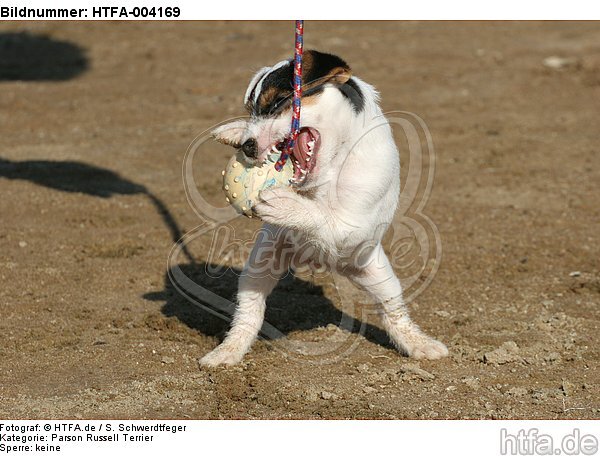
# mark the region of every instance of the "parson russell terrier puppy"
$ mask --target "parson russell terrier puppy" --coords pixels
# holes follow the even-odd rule
[[[263,322],[267,298],[282,275],[288,271],[303,267],[326,267],[349,278],[354,284],[368,292],[376,303],[384,328],[399,351],[417,359],[437,359],[449,354],[445,345],[423,333],[410,318],[402,297],[402,287],[382,249],[381,239],[392,221],[399,197],[400,183],[399,157],[390,126],[380,109],[378,92],[372,86],[353,76],[348,65],[337,56],[315,51],[306,51],[303,60],[303,88],[301,130],[290,157],[294,166],[294,185],[263,191],[253,211],[264,221],[262,236],[272,242],[257,242],[239,280],[236,309],[231,328],[220,345],[201,359],[200,364],[206,366],[228,365],[240,362],[256,338]],[[213,135],[217,141],[242,149],[250,163],[261,163],[281,146],[290,131],[293,61],[287,60],[257,71],[247,88],[244,103],[250,114],[248,119],[233,121],[214,130]]]

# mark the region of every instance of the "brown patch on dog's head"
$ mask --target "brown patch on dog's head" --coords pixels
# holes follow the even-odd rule
[[[292,99],[293,94],[293,90],[285,90],[279,87],[271,86],[262,90],[258,100],[257,105],[259,112],[279,112],[281,107],[288,104],[287,102]]]

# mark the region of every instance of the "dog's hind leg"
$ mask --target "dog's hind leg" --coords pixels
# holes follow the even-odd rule
[[[205,366],[230,365],[238,363],[249,350],[257,337],[263,323],[267,297],[276,285],[279,279],[288,269],[288,261],[285,255],[281,255],[282,239],[281,230],[265,224],[259,235],[238,282],[237,304],[231,327],[224,340],[217,348],[200,359],[200,364]]]
[[[447,355],[448,351],[444,344],[428,336],[410,319],[408,310],[402,298],[402,288],[399,280],[396,276],[380,244],[373,251],[365,267],[360,269],[359,273],[349,275],[350,279],[356,284],[367,291],[376,301],[384,328],[399,351],[417,359],[437,359]]]

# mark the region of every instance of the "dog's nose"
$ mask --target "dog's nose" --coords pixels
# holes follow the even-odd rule
[[[245,155],[250,158],[256,158],[258,154],[258,152],[257,141],[253,138],[251,138],[247,140],[242,144],[242,149]]]

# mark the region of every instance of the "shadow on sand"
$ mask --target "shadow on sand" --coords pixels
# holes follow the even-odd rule
[[[140,194],[149,198],[169,229],[173,242],[178,242],[182,235],[181,231],[176,221],[164,203],[144,186],[133,182],[122,177],[113,171],[80,162],[68,161],[33,160],[21,161],[12,161],[0,158],[0,178],[26,180],[42,186],[65,192],[80,193],[103,198],[108,198],[114,195],[131,195]],[[189,260],[193,262],[193,258],[186,248],[182,246],[183,252]]]
[[[166,301],[161,310],[164,315],[177,318],[189,327],[209,336],[215,336],[222,339],[230,324],[240,270],[228,268],[218,277],[206,271],[217,271],[218,265],[199,262],[194,264],[180,264],[175,267],[197,286],[198,293],[188,288],[185,293],[192,296],[196,301],[200,301],[204,289],[230,301],[226,309],[219,308],[206,300],[198,305],[193,303],[173,285],[169,272],[165,277],[165,287],[163,291],[145,294],[144,298],[154,301]],[[268,299],[265,320],[272,327],[276,328],[281,336],[297,330],[309,330],[333,324],[347,331],[354,333],[360,333],[361,322],[355,319],[337,308],[333,304],[324,294],[322,287],[288,274],[279,283]],[[390,348],[392,346],[386,333],[379,328],[367,323],[363,329],[365,338],[374,343]],[[261,336],[268,339],[276,338],[267,329],[263,326]]]
[[[77,45],[66,41],[57,40],[43,35],[36,35],[25,32],[10,33],[10,32],[0,33],[0,81],[61,81],[75,78],[88,69],[89,63],[83,49]]]

